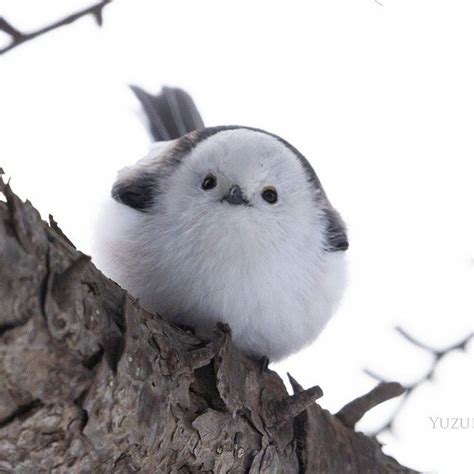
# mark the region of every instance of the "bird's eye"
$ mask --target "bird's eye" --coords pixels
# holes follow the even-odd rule
[[[208,174],[202,183],[202,189],[207,190],[209,190],[215,187],[217,183],[215,176],[212,174]]]
[[[265,188],[264,189],[261,194],[262,198],[269,203],[272,204],[276,203],[278,199],[278,195],[276,190],[274,187],[270,186]]]

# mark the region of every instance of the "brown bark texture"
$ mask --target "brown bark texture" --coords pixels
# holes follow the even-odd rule
[[[97,270],[87,257],[75,248],[51,218],[48,226],[28,201],[22,202],[0,178],[0,193],[5,197],[0,203],[0,472],[30,473],[43,472],[153,472],[277,473],[412,472],[384,453],[376,440],[355,431],[353,425],[369,407],[388,397],[373,390],[365,403],[363,397],[348,405],[335,417],[314,402],[323,394],[317,386],[304,391],[293,379],[294,395],[289,395],[280,377],[237,351],[232,344],[230,330],[221,324],[208,341],[198,339],[193,334],[141,309],[137,301]]]

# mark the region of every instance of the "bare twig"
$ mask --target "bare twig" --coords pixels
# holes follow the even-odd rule
[[[323,395],[322,389],[318,385],[294,394],[282,400],[272,402],[271,406],[272,408],[272,412],[271,421],[273,426],[280,427],[284,425],[288,421],[293,419],[316,401],[319,397],[320,399]]]
[[[426,382],[431,381],[440,361],[448,354],[457,350],[465,350],[468,344],[474,336],[474,333],[471,333],[458,342],[444,349],[437,349],[417,340],[400,327],[396,327],[397,332],[408,341],[415,346],[432,354],[433,358],[431,366],[427,372],[415,382],[405,387],[405,394],[387,422],[374,432],[372,434],[376,436],[383,432],[392,430],[395,419],[401,411],[407,401],[415,390]],[[386,383],[383,377],[369,370],[365,370],[365,373],[381,383]]]
[[[33,32],[27,33],[22,32],[8,22],[4,17],[0,17],[0,30],[9,35],[11,39],[11,43],[5,47],[0,49],[0,55],[1,55],[22,44],[39,36],[56,29],[70,24],[81,18],[89,15],[93,16],[99,26],[101,26],[103,22],[103,17],[102,12],[106,5],[112,2],[112,0],[103,0],[98,3],[68,16],[47,26]]]
[[[349,428],[354,428],[355,424],[364,416],[366,412],[378,405],[386,401],[399,396],[405,392],[404,386],[396,382],[382,382],[366,394],[353,400],[344,406],[335,416],[339,418],[344,425]]]

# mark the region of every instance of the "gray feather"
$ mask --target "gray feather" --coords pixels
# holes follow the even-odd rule
[[[178,138],[192,131],[199,129],[204,128],[204,124],[200,114],[192,98],[184,91],[178,88],[163,87],[161,93],[155,96],[145,91],[137,86],[131,86],[132,90],[142,106],[149,122],[150,133],[155,141],[166,141]]]
[[[326,250],[331,252],[340,251],[345,251],[348,249],[349,245],[346,229],[344,224],[338,212],[333,208],[329,208],[324,210],[326,225],[326,233],[327,245]]]

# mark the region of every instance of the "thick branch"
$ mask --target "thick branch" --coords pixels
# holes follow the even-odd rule
[[[0,203],[0,400],[0,471],[13,472],[259,472],[323,472],[411,472],[383,453],[377,441],[349,428],[313,401],[323,394],[318,386],[304,391],[294,380],[295,394],[289,395],[278,375],[239,353],[232,344],[229,329],[222,324],[206,341],[145,311],[116,284],[102,275],[84,255],[73,248],[55,223],[52,227],[41,221],[39,214],[28,202],[24,203],[0,180],[0,190],[8,201]]]
[[[32,32],[26,33],[21,32],[7,21],[4,17],[0,17],[0,30],[10,36],[11,42],[5,47],[0,49],[0,55],[1,55],[20,45],[39,36],[51,31],[70,24],[81,18],[89,15],[93,16],[99,26],[101,26],[103,21],[103,10],[107,4],[111,3],[112,0],[103,0],[96,4],[72,14],[62,19],[47,26]]]

